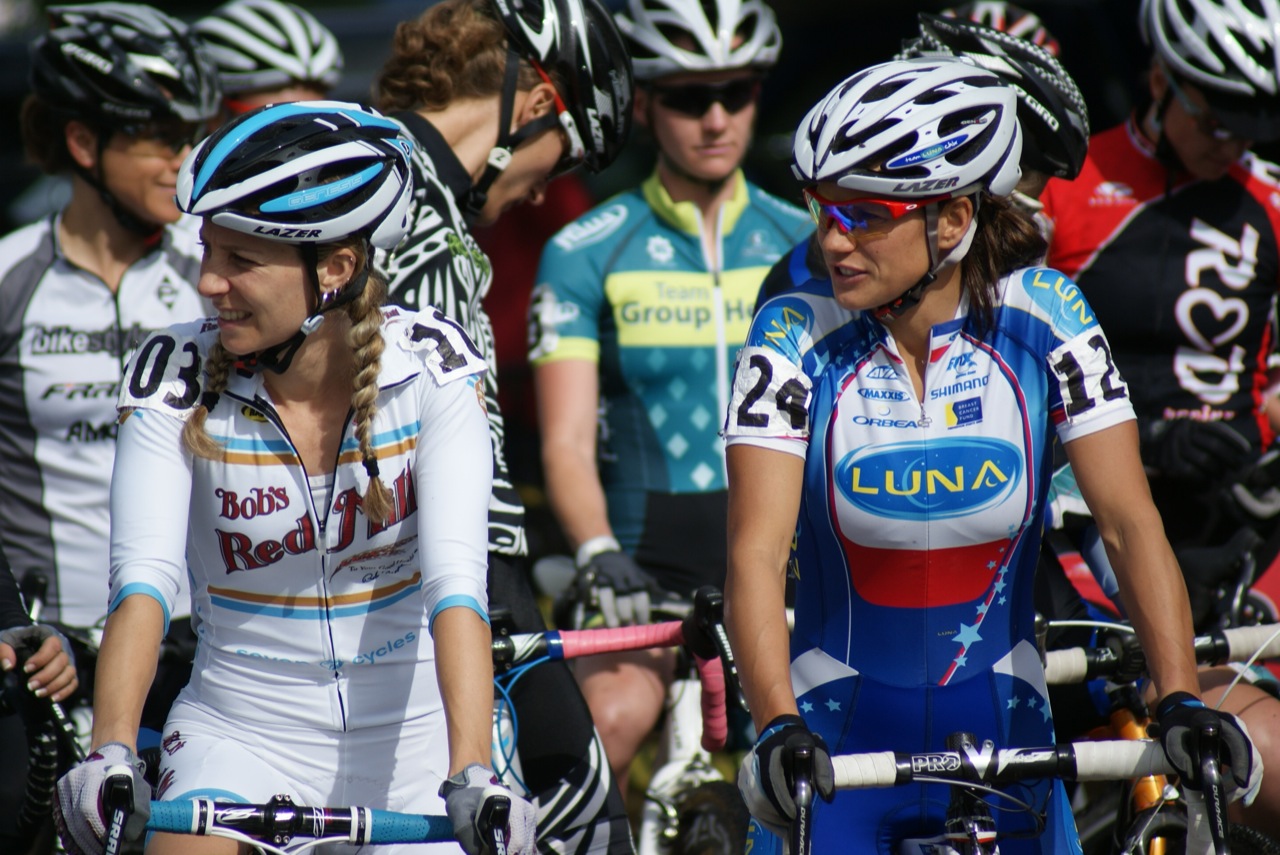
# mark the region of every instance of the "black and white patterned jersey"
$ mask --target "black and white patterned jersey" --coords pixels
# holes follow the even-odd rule
[[[18,578],[33,570],[45,573],[49,582],[43,619],[81,628],[101,625],[107,613],[109,556],[109,489],[116,443],[116,399],[129,353],[152,331],[208,314],[196,290],[201,255],[192,221],[166,229],[160,246],[127,269],[115,293],[97,276],[74,265],[63,254],[57,239],[57,217],[49,217],[0,238],[0,543]]]
[[[472,180],[438,131],[426,120],[411,112],[392,115],[417,143],[414,150],[414,199],[409,237],[393,252],[380,254],[380,266],[389,278],[390,302],[414,310],[434,306],[463,328],[482,353],[490,369],[485,376],[485,393],[493,447],[494,470],[489,533],[490,551],[519,556],[527,553],[523,504],[510,479],[504,454],[505,428],[497,397],[496,360],[492,324],[481,303],[492,283],[492,263],[473,237],[458,204],[471,187]]]

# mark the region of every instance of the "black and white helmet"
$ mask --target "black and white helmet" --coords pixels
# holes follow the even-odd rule
[[[1018,116],[1023,132],[1022,165],[1058,177],[1072,179],[1079,174],[1086,155],[1090,130],[1087,109],[1081,92],[1062,64],[1045,49],[1027,40],[962,19],[919,13],[920,36],[905,45],[899,59],[950,55],[968,58],[981,67],[994,73],[1013,88],[1018,97]]]
[[[1280,136],[1280,3],[1275,0],[1143,0],[1140,20],[1141,32],[1169,73],[1204,90],[1215,114],[1231,132],[1248,139],[1270,139]]]
[[[202,142],[183,163],[177,183],[177,206],[186,213],[210,218],[215,224],[250,235],[296,244],[321,244],[363,234],[375,248],[393,249],[407,233],[412,184],[410,161],[412,145],[399,126],[377,112],[357,104],[331,101],[309,101],[266,106],[239,116]]]
[[[111,128],[159,121],[206,122],[219,113],[221,94],[215,68],[186,24],[147,5],[105,2],[93,4],[49,7],[51,30],[34,41],[31,47],[31,86],[36,95],[51,105]]]
[[[762,0],[628,0],[624,9],[614,16],[619,28],[627,39],[637,78],[646,81],[681,72],[718,71],[742,68],[768,68],[776,63],[783,43],[773,10]]]
[[[1017,118],[1017,95],[994,74],[964,60],[945,56],[893,61],[873,66],[846,79],[809,111],[794,134],[793,173],[807,183],[831,182],[848,189],[889,198],[929,198],[948,194],[958,196],[984,190],[1001,197],[1013,191],[1020,177],[1021,135]]]
[[[230,0],[193,25],[217,65],[223,90],[230,94],[285,87],[295,83],[317,83],[327,91],[339,82],[344,65],[343,55],[335,35],[304,8],[278,0]]]
[[[561,92],[568,115],[561,118],[573,146],[581,146],[584,165],[593,173],[602,170],[614,160],[629,137],[634,83],[630,58],[609,12],[596,0],[492,0],[499,18],[503,23],[510,45],[518,54],[564,81],[567,91]]]

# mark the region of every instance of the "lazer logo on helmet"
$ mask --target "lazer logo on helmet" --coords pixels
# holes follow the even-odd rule
[[[942,179],[929,179],[918,181],[908,181],[900,182],[893,188],[892,192],[915,193],[927,193],[948,190],[957,186],[959,179],[955,177]]]
[[[320,237],[323,230],[315,229],[307,229],[284,227],[273,227],[269,228],[259,225],[254,227],[254,233],[267,237],[272,237],[286,239],[306,240]]]
[[[886,163],[885,167],[889,169],[896,169],[916,165],[936,159],[953,150],[968,141],[971,135],[969,132],[963,132],[948,138],[944,139],[925,148],[906,153]]]
[[[1006,441],[977,437],[966,437],[944,442],[905,442],[859,449],[846,455],[835,466],[835,477],[840,494],[857,508],[882,517],[913,520],[928,518],[935,520],[968,515],[998,505],[1007,499],[1021,480],[1023,464],[1015,446]]]

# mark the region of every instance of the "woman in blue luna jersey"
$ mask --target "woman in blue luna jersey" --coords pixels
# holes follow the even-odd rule
[[[798,745],[815,751],[817,790],[828,802],[814,814],[814,851],[897,851],[900,840],[920,841],[921,852],[941,839],[949,791],[938,784],[835,794],[829,752],[942,750],[947,733],[966,730],[1001,747],[1052,743],[1054,734],[1033,628],[1032,587],[1055,437],[1064,444],[1120,576],[1124,602],[1148,654],[1166,753],[1180,771],[1195,767],[1187,734],[1204,720],[1221,726],[1234,796],[1256,794],[1260,764],[1242,725],[1199,702],[1186,594],[1143,476],[1129,395],[1089,306],[1073,283],[1057,271],[1034,266],[1045,246],[1034,225],[1005,198],[1018,183],[1021,146],[1014,91],[977,65],[952,58],[924,58],[876,65],[845,80],[811,110],[796,133],[794,155],[827,273],[771,300],[759,310],[739,359],[726,430],[730,482],[727,622],[759,736],[738,781],[755,818],[756,852],[777,848],[794,813],[785,760]],[[1042,833],[1027,812],[996,812],[1004,853],[1081,851],[1061,783],[1045,781],[1016,793],[1045,818]],[[796,577],[795,628],[788,645],[782,593],[787,569]]]

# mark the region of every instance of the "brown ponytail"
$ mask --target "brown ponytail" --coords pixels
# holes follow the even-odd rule
[[[1019,268],[1039,264],[1047,251],[1046,241],[1033,221],[1015,208],[1008,199],[983,193],[977,212],[977,230],[969,251],[962,261],[962,287],[968,293],[972,312],[978,319],[980,328],[988,328],[993,324],[997,297],[996,283],[1005,275]]]

